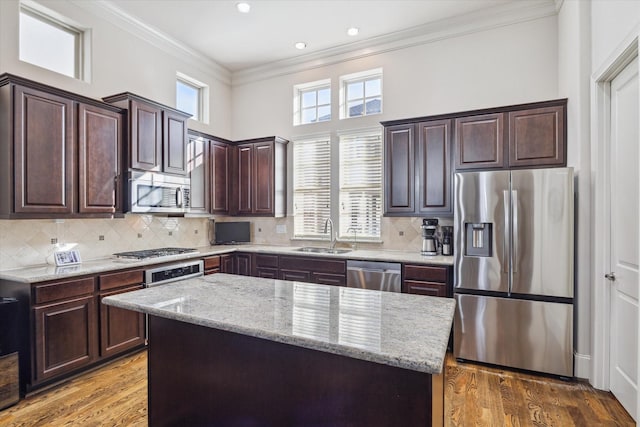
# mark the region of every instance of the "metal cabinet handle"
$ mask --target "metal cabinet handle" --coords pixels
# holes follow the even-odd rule
[[[611,272],[604,275],[605,278],[613,282],[614,280],[615,282],[616,278],[615,272]]]
[[[512,210],[513,232],[513,236],[512,243],[513,247],[512,254],[512,271],[517,274],[518,270],[518,245],[519,237],[518,214],[518,191],[513,189],[512,194]]]
[[[503,192],[504,220],[504,225],[505,231],[503,234],[503,246],[502,255],[503,273],[509,273],[509,262],[508,255],[510,252],[510,238],[511,230],[510,232],[511,222],[509,216],[509,191],[505,190]]]

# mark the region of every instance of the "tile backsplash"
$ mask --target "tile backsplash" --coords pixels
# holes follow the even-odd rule
[[[206,218],[184,218],[134,214],[128,214],[124,218],[110,219],[21,220],[0,220],[0,270],[44,264],[51,261],[52,252],[61,248],[71,248],[78,249],[83,260],[91,260],[109,257],[116,252],[164,247],[200,247],[209,245],[208,230],[210,221]],[[359,248],[419,251],[421,248],[421,230],[422,218],[384,217],[382,221],[382,243],[358,243]],[[273,245],[290,245],[301,246],[308,243],[290,239],[293,234],[293,217],[279,218],[260,218],[216,217],[216,221],[230,221],[247,220],[252,223],[252,242],[256,244]],[[451,226],[451,219],[441,219],[442,224]]]

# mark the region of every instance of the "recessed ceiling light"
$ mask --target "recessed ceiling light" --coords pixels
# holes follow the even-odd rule
[[[347,30],[347,34],[350,36],[354,36],[358,35],[359,31],[359,29],[355,27],[352,27]]]
[[[242,13],[249,13],[251,8],[250,4],[246,2],[239,2],[241,3],[237,3],[236,6],[237,10]]]
[[[307,46],[308,45],[304,42],[299,42],[295,43],[296,50],[297,49],[301,50],[306,48]]]

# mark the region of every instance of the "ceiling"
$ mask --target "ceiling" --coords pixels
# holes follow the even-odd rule
[[[383,41],[391,37],[399,38],[404,34],[414,34],[423,26],[426,32],[429,25],[458,17],[490,12],[526,3],[553,3],[554,0],[248,0],[252,10],[247,14],[238,13],[235,0],[107,0],[108,5],[122,14],[131,16],[153,30],[197,52],[233,73],[283,61],[334,52],[337,48],[344,49]],[[348,27],[357,27],[361,32],[353,38],[345,33]],[[307,43],[307,49],[297,50],[293,45],[299,41]]]

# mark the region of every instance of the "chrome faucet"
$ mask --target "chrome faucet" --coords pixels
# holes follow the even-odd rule
[[[329,236],[331,240],[329,248],[330,250],[334,250],[337,240],[337,232],[336,232],[335,236],[333,232],[334,230],[334,226],[333,222],[331,218],[328,218],[325,222],[324,229],[324,233],[327,233],[329,224],[331,227],[329,232]]]

